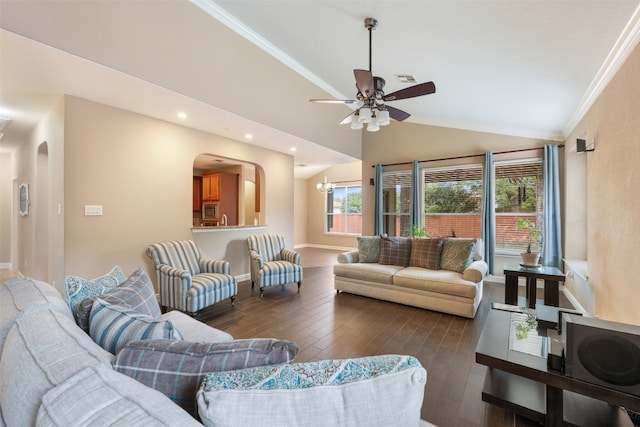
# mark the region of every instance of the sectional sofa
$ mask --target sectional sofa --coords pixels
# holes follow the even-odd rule
[[[358,250],[338,254],[338,264],[334,265],[334,285],[337,292],[345,292],[470,318],[474,318],[483,295],[483,280],[487,272],[487,265],[483,260],[483,243],[481,239],[443,238],[417,238],[374,236],[358,237]]]
[[[351,359],[301,363],[292,363],[298,349],[295,343],[276,339],[236,339],[224,332],[210,327],[176,310],[153,318],[141,313],[156,310],[149,295],[156,297],[145,273],[139,270],[125,279],[117,273],[114,288],[100,284],[101,291],[93,294],[88,323],[79,324],[75,311],[88,296],[74,302],[80,288],[71,281],[73,295],[63,297],[52,285],[27,278],[12,279],[0,285],[0,426],[83,426],[87,425],[184,426],[196,425],[223,426],[293,426],[298,425],[321,426],[346,425],[357,426],[430,425],[419,418],[426,381],[426,372],[412,356],[388,355]],[[139,326],[129,331],[132,324]]]

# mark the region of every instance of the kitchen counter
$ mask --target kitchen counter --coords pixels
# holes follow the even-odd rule
[[[211,232],[221,231],[238,230],[249,230],[254,229],[259,230],[267,228],[267,225],[249,225],[227,226],[208,226],[192,227],[192,232],[196,233]]]

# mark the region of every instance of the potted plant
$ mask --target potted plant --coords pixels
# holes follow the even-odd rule
[[[533,243],[539,241],[542,235],[541,231],[536,228],[535,224],[526,218],[518,218],[515,225],[516,231],[524,230],[528,230],[528,235],[527,248],[526,252],[521,253],[522,264],[526,266],[537,267],[540,254],[539,252],[532,252],[531,247]]]

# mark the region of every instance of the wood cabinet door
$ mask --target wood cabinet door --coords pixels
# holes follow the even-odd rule
[[[212,173],[203,175],[202,180],[202,201],[219,201],[220,197],[219,184],[219,173]]]

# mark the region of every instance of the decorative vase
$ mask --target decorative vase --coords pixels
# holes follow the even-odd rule
[[[540,253],[536,252],[527,253],[529,252],[524,252],[520,254],[522,259],[522,264],[526,266],[537,267],[539,261]]]

